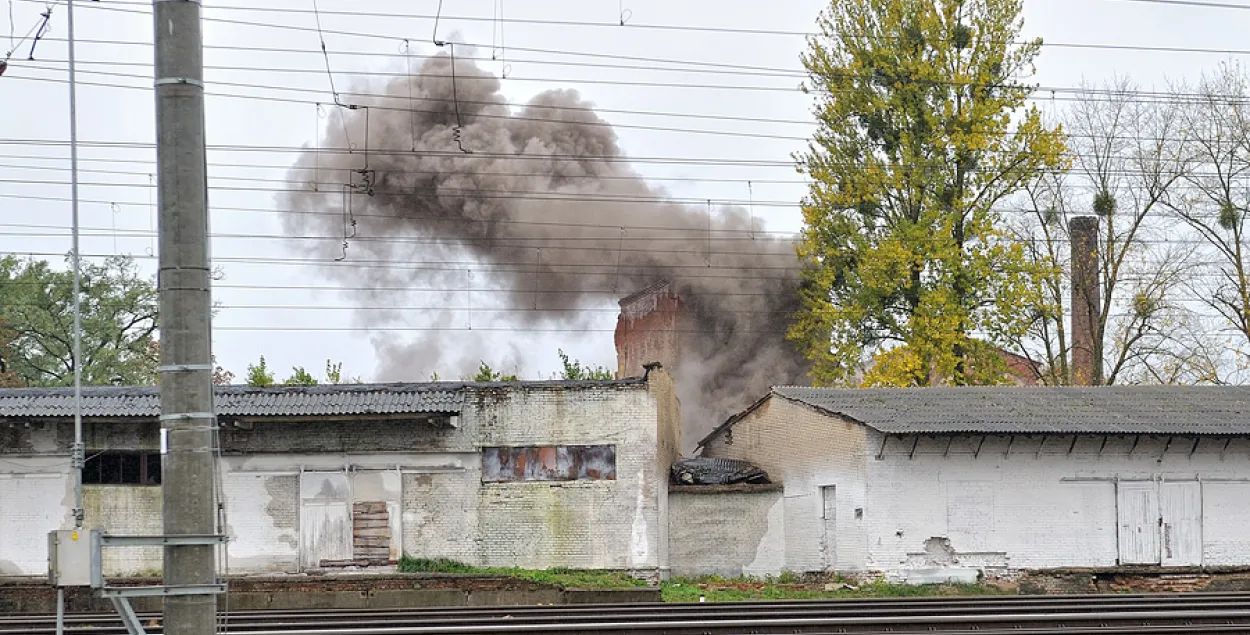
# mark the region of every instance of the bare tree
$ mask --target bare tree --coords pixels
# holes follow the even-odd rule
[[[1137,88],[1127,79],[1116,79],[1101,88],[1086,87],[1065,115],[1071,170],[1050,174],[1032,184],[1027,192],[1030,211],[1019,230],[1034,258],[1053,264],[1052,272],[1042,283],[1048,305],[1037,315],[1028,339],[1018,345],[1042,365],[1042,381],[1057,385],[1073,383],[1068,360],[1072,344],[1065,317],[1071,307],[1068,221],[1075,216],[1096,215],[1099,219],[1099,314],[1093,325],[1094,352],[1106,372],[1095,383],[1151,382],[1196,375],[1187,366],[1176,361],[1195,358],[1195,338],[1178,295],[1192,263],[1183,249],[1168,246],[1166,210],[1170,207],[1190,167],[1181,137],[1182,109],[1171,100],[1143,101]]]
[[[1178,90],[1174,101],[1190,101],[1184,112],[1184,145],[1195,167],[1186,174],[1187,195],[1168,206],[1176,218],[1194,231],[1202,242],[1204,262],[1200,272],[1189,284],[1193,300],[1212,310],[1217,318],[1214,328],[1229,336],[1237,357],[1236,365],[1244,369],[1247,359],[1244,346],[1250,342],[1250,272],[1248,268],[1246,212],[1250,205],[1250,120],[1247,79],[1239,66],[1224,65],[1216,74],[1203,77],[1195,93]]]

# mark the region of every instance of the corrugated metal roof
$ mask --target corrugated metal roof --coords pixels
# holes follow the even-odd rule
[[[298,416],[433,413],[455,414],[462,410],[464,384],[367,384],[269,387],[221,386],[216,388],[216,406],[218,414],[238,416]],[[108,387],[83,387],[83,414],[88,417],[155,417],[159,415],[159,390],[154,387]],[[73,389],[24,388],[0,390],[0,418],[73,417]]]
[[[971,432],[976,433],[1038,433],[1250,435],[1250,387],[1162,386],[1065,387],[981,387],[894,389],[833,389],[784,386],[772,389],[776,395],[849,418],[886,433],[899,434]]]

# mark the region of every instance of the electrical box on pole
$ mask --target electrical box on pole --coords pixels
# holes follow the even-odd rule
[[[48,563],[49,583],[55,587],[87,587],[92,585],[92,564],[93,556],[92,549],[93,533],[98,534],[100,530],[66,529],[50,531],[48,535]]]

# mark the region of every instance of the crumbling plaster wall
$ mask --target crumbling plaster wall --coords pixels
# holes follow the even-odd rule
[[[1113,567],[1118,557],[1115,480],[1202,480],[1204,566],[1250,564],[1243,528],[1250,519],[1250,482],[1243,482],[1250,463],[1250,441],[1236,439],[1226,448],[1224,439],[1206,439],[1194,447],[1193,439],[1157,437],[1112,436],[1077,436],[1014,436],[961,436],[947,437],[920,437],[912,456],[912,439],[891,439],[881,460],[875,460],[884,435],[870,430],[868,470],[868,507],[865,518],[869,540],[867,567],[888,571],[931,564],[1014,569],[1061,567]],[[934,538],[950,546],[925,550]]]
[[[866,504],[865,427],[823,414],[809,407],[773,395],[732,427],[732,434],[724,433],[711,440],[702,453],[707,457],[745,460],[757,465],[783,486],[784,561],[778,571],[819,571],[825,568],[822,546],[824,534],[822,487],[835,486],[835,568],[851,572],[865,567],[867,545],[862,512]]]
[[[479,565],[629,569],[663,574],[667,565],[666,471],[680,444],[680,413],[668,374],[658,369],[648,382],[466,388],[465,409],[454,428],[415,419],[378,422],[254,421],[223,429],[221,470],[232,573],[297,572],[300,568],[300,471],[397,471],[399,487],[381,487],[379,496],[398,513],[387,514],[405,552],[416,556],[449,557]],[[64,422],[7,427],[0,488],[0,575],[44,575],[47,531],[68,525],[73,500],[68,475],[68,450],[73,430]],[[614,445],[616,461],[616,480],[566,482],[482,483],[482,446]],[[159,533],[160,487],[102,486],[88,496],[88,521],[115,533]],[[154,449],[160,446],[156,422],[87,422],[88,445],[104,449]],[[159,550],[136,550],[135,554],[114,556],[108,574],[156,572],[160,567]],[[362,497],[368,494],[370,480],[365,477],[356,484]],[[9,459],[30,464],[15,469]]]
[[[719,575],[728,576],[775,574],[784,568],[784,501],[781,488],[740,491],[714,486],[694,486],[671,491],[669,495],[669,541],[673,576]]]
[[[462,418],[466,427],[476,429],[481,446],[615,445],[616,480],[592,480],[572,482],[515,482],[479,484],[476,492],[477,510],[463,514],[477,518],[477,564],[534,568],[561,567],[650,571],[660,575],[662,530],[661,503],[665,496],[667,466],[662,471],[655,458],[659,441],[659,415],[665,394],[653,394],[646,384],[634,383],[572,388],[556,386],[512,389],[480,388],[468,393]]]

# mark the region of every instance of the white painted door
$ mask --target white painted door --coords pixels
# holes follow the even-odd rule
[[[1198,481],[1163,482],[1159,489],[1159,502],[1161,521],[1161,564],[1165,566],[1197,566],[1202,564],[1202,534],[1201,485]]]
[[[822,534],[821,553],[823,569],[830,572],[835,569],[837,564],[836,555],[836,486],[825,486],[821,488],[822,504],[822,513],[821,517],[823,528]]]
[[[352,529],[351,498],[348,474],[341,472],[303,472],[300,478],[300,544],[301,564],[303,568],[319,568],[322,560],[348,560],[352,558]]]
[[[1134,564],[1159,564],[1159,509],[1155,482],[1150,481],[1123,481],[1118,483],[1117,490],[1118,525],[1120,563],[1125,565]]]

